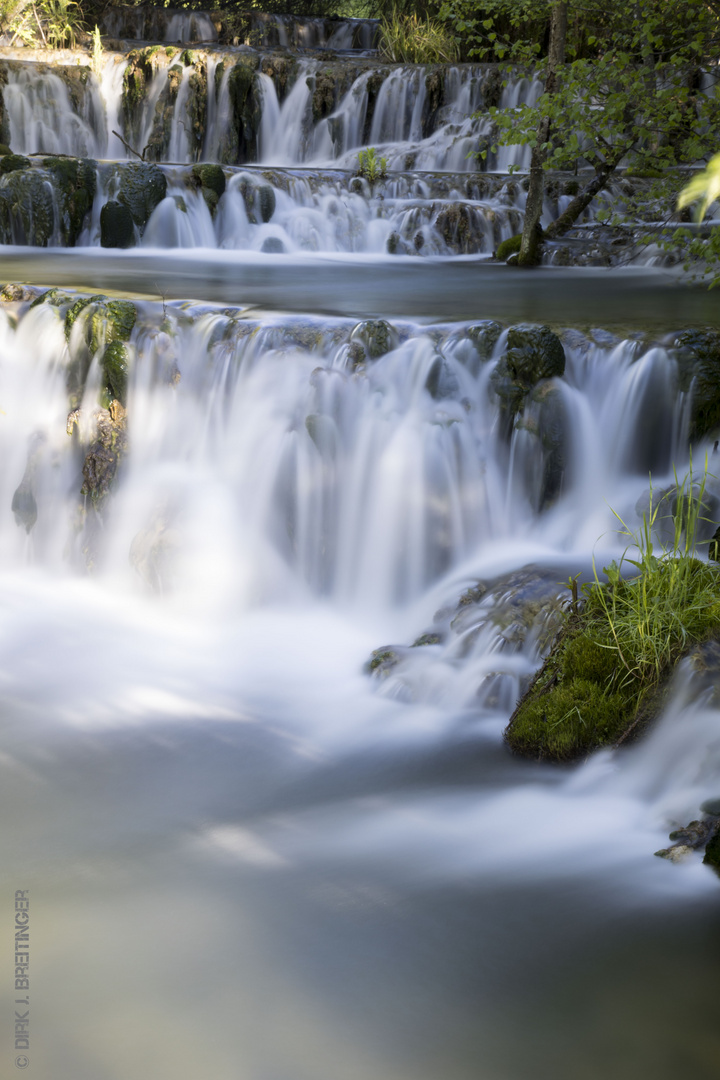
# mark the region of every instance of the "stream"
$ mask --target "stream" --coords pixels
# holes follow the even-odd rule
[[[656,265],[515,272],[488,257],[523,221],[525,148],[504,148],[487,169],[466,154],[487,132],[481,108],[493,72],[464,64],[444,72],[441,97],[425,68],[378,64],[373,22],[256,17],[251,44],[228,42],[208,14],[119,8],[108,26],[103,70],[70,91],[43,55],[2,48],[0,62],[11,66],[2,104],[14,154],[70,154],[97,160],[97,183],[75,243],[64,244],[58,190],[40,157],[22,168],[40,178],[32,209],[1,217],[0,275],[27,288],[0,305],[0,863],[2,878],[0,1073],[19,1067],[38,1080],[499,1080],[714,1080],[718,1072],[718,879],[697,853],[679,864],[653,857],[673,829],[699,816],[702,802],[720,798],[719,675],[680,666],[660,720],[641,741],[567,767],[513,759],[501,737],[518,697],[541,662],[570,577],[586,580],[625,549],[615,513],[637,528],[649,496],[689,470],[693,391],[683,388],[679,331],[719,322],[713,293],[681,287],[671,269]],[[94,500],[84,468],[104,387],[103,351],[113,339],[104,298],[99,335],[88,345],[93,307],[71,322],[75,299],[101,292],[133,301],[134,321],[127,335],[127,444],[110,497]],[[562,342],[566,367],[526,404],[522,422],[505,431],[495,382],[512,324],[549,322]],[[167,187],[122,251],[103,242],[102,208],[122,201],[122,177],[133,159],[111,132],[157,147],[152,160]],[[228,87],[234,64],[252,63],[259,123],[242,144]],[[29,986],[13,989],[16,891],[30,899]],[[132,112],[125,74],[144,38],[163,47]],[[357,65],[319,119],[315,93],[325,66]],[[388,175],[376,186],[355,176],[358,148],[373,145],[387,155]],[[226,187],[213,201],[191,169],[199,162],[222,163]],[[201,64],[208,96],[202,139],[188,134]],[[168,44],[194,48],[169,98]],[[691,456],[720,476],[713,439],[698,439]],[[13,1042],[13,1013],[29,998],[28,1046]],[[539,86],[525,78],[501,90],[509,102],[531,101]],[[85,361],[84,378],[68,419],[70,375]],[[544,210],[552,218],[568,203],[559,186]],[[394,661],[368,669],[373,651],[390,647]],[[53,227],[34,242],[41,202]],[[38,304],[34,286],[69,290]],[[0,204],[12,187],[12,171],[0,178]]]

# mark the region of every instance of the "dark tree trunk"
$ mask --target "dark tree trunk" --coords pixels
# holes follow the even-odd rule
[[[536,265],[539,260],[542,232],[540,224],[544,197],[544,172],[543,165],[547,155],[545,145],[548,141],[550,133],[549,118],[544,118],[538,125],[536,143],[532,151],[529,185],[522,238],[518,261],[519,265]],[[553,4],[551,18],[548,69],[545,86],[545,93],[552,95],[556,90],[559,69],[564,62],[567,31],[567,1]]]
[[[552,239],[565,234],[594,199],[596,195],[606,187],[614,171],[627,150],[618,150],[613,157],[597,169],[596,174],[583,190],[573,199],[562,214],[553,222],[549,225],[544,234],[546,239]]]

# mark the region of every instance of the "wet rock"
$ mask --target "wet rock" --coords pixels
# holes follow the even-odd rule
[[[313,122],[317,124],[331,114],[335,106],[337,82],[332,71],[330,72],[318,72],[315,77],[308,77],[307,82],[309,88],[312,92],[311,102]]]
[[[356,325],[351,334],[350,341],[360,343],[364,347],[366,355],[370,360],[375,360],[396,348],[398,341],[397,335],[393,327],[384,320],[366,320]]]
[[[675,344],[680,389],[691,394],[689,437],[692,442],[720,434],[720,331],[708,330],[688,330],[676,337]]]
[[[516,423],[516,430],[524,430],[537,446],[535,452],[526,455],[528,470],[525,480],[528,496],[535,509],[540,512],[553,503],[561,494],[567,461],[567,441],[568,419],[561,395],[552,383],[545,381],[537,385],[530,394],[523,411]]]
[[[412,643],[412,648],[424,647],[424,646],[440,644],[443,639],[440,633],[433,632],[429,632],[423,634]]]
[[[121,166],[119,170],[119,182],[116,200],[128,209],[136,226],[142,231],[154,209],[167,195],[167,183],[164,173],[157,165],[145,162],[130,162]]]
[[[204,198],[212,215],[216,212],[219,199],[224,193],[226,188],[226,182],[224,173],[220,165],[209,163],[192,166],[192,175],[195,181],[200,187]]]
[[[132,214],[126,205],[112,199],[102,207],[100,217],[101,247],[127,249],[135,244],[135,229]]]
[[[8,173],[19,170],[27,169],[31,167],[31,162],[29,158],[22,156],[10,153],[0,157],[0,176],[4,176]]]
[[[546,326],[524,324],[509,328],[505,358],[511,377],[527,386],[531,386],[543,379],[563,376],[565,368],[565,352],[559,337]]]
[[[483,102],[487,110],[494,107],[499,107],[503,91],[503,77],[501,72],[496,66],[489,69],[482,88]]]
[[[495,347],[503,331],[503,327],[497,322],[489,320],[466,328],[466,335],[473,344],[477,355],[481,362],[485,362],[492,357]]]
[[[99,352],[103,373],[104,391],[108,400],[116,399],[123,406],[126,400],[129,356],[125,343],[129,341],[137,316],[135,305],[130,300],[110,299],[101,294],[95,296],[78,298],[67,311],[65,321],[66,338],[70,341],[73,328],[79,317],[83,318],[83,330],[81,342],[77,342],[68,371],[67,383],[71,404],[78,405],[81,399],[92,358]]]
[[[709,865],[720,875],[720,828],[718,828],[706,846],[703,863]]]
[[[653,853],[657,856],[668,860],[675,863],[683,861],[693,852],[693,848],[689,846],[677,844],[665,849],[661,849]]]
[[[380,678],[385,678],[395,666],[399,663],[400,655],[396,647],[392,646],[385,646],[372,652],[370,659],[365,666],[366,672]]]
[[[565,366],[565,353],[561,340],[546,326],[523,324],[509,328],[505,353],[499,361],[491,377],[491,384],[501,403],[501,426],[505,435],[509,436],[516,418],[522,411],[533,387],[542,380],[562,376]]]
[[[228,84],[230,99],[233,112],[233,118],[230,130],[221,148],[220,160],[229,163],[242,163],[258,160],[258,135],[262,111],[260,95],[257,86],[255,74],[256,60],[251,58],[240,58],[234,67],[229,77]]]
[[[95,436],[87,452],[83,467],[84,484],[81,489],[81,494],[90,497],[96,510],[102,509],[112,489],[121,462],[127,451],[127,425],[125,409],[118,401],[111,401],[109,409],[100,409],[95,414]]]
[[[429,137],[435,129],[439,111],[444,102],[445,88],[445,78],[446,68],[439,65],[429,69],[425,76],[425,99],[421,121],[423,138]]]
[[[270,221],[275,211],[276,205],[276,197],[274,189],[271,185],[265,184],[258,188],[258,202],[261,219],[265,224]]]
[[[40,247],[46,247],[55,232],[55,213],[52,187],[46,174],[37,169],[27,168],[11,171],[0,178],[0,234],[2,242]]]
[[[46,445],[46,436],[41,432],[36,432],[30,437],[26,465],[22,479],[13,495],[11,507],[17,525],[24,527],[27,533],[31,531],[37,520],[36,483],[36,473]]]
[[[266,253],[281,254],[286,252],[285,246],[282,240],[277,237],[265,237],[261,246],[261,252]]]
[[[96,191],[97,164],[94,160],[57,156],[42,159],[42,168],[51,176],[60,211],[59,227],[63,246],[75,246],[84,225],[86,217],[92,207]]]
[[[432,363],[425,384],[426,389],[433,399],[440,400],[457,396],[460,388],[457,378],[447,362],[442,356],[438,355]]]

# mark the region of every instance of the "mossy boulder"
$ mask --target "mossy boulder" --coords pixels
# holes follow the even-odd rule
[[[83,317],[82,340],[76,344],[72,361],[68,370],[68,388],[71,406],[76,407],[81,399],[92,358],[100,351],[103,374],[103,392],[107,401],[116,400],[122,405],[126,403],[129,354],[125,344],[130,338],[137,316],[135,305],[130,300],[110,299],[103,295],[79,298],[66,312],[65,333],[69,342],[74,325],[79,318]]]
[[[506,261],[511,255],[516,254],[520,251],[522,236],[520,233],[501,242],[498,246],[495,252],[495,258],[499,261]]]
[[[685,331],[675,339],[675,348],[678,367],[679,388],[690,395],[690,412],[689,437],[691,441],[698,441],[704,438],[720,435],[720,332],[715,329]]]
[[[716,568],[694,558],[658,560],[651,572],[647,570],[628,581],[620,577],[616,566],[606,584],[593,586],[586,594],[581,610],[575,602],[545,662],[517,704],[504,734],[507,744],[518,755],[561,762],[582,756],[600,747],[617,745],[640,735],[661,710],[675,664],[687,653],[702,658],[720,626],[720,577]],[[676,608],[678,595],[684,596],[682,626],[668,615]],[[680,579],[685,582],[681,593],[671,591]],[[650,652],[648,642],[657,642],[657,648]]]
[[[221,167],[217,164],[207,163],[193,166],[192,175],[195,183],[199,186],[204,199],[212,216],[215,215],[220,197],[224,194],[226,187],[225,176]]]
[[[74,246],[81,232],[87,215],[92,207],[97,185],[97,163],[91,159],[63,157],[56,156],[42,159],[42,168],[51,176],[60,212],[60,233],[64,246]]]
[[[127,206],[115,200],[110,200],[102,207],[100,217],[101,247],[127,249],[135,244],[135,229],[132,215]]]
[[[132,162],[120,166],[117,201],[128,209],[135,225],[142,231],[154,209],[167,195],[167,183],[165,175],[156,164],[144,162]]]
[[[509,436],[516,418],[522,411],[532,389],[543,380],[562,376],[565,368],[565,351],[559,338],[548,326],[529,324],[520,324],[509,329],[505,352],[491,375],[491,384],[501,403],[501,426],[506,436]]]
[[[467,328],[464,335],[472,342],[478,360],[483,363],[491,359],[498,341],[503,331],[501,324],[490,319],[473,325]]]
[[[227,163],[240,164],[250,161],[256,161],[258,157],[258,136],[262,111],[260,95],[257,84],[256,75],[257,59],[241,57],[234,66],[228,78],[228,87],[232,111],[232,121],[228,132],[221,146],[220,160]]]
[[[6,174],[15,171],[30,168],[31,162],[29,158],[11,153],[9,153],[0,157],[0,177]]]
[[[350,343],[357,342],[363,346],[368,359],[375,360],[393,350],[398,345],[398,335],[392,326],[384,320],[366,320],[356,325],[351,334]]]

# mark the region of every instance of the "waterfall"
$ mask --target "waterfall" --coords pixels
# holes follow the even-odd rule
[[[681,661],[643,738],[564,766],[515,759],[502,739],[510,714],[572,616],[571,592],[627,553],[652,501],[708,462],[703,544],[720,518],[715,387],[720,338],[704,294],[634,268],[512,269],[490,258],[500,242],[522,232],[528,147],[494,147],[493,105],[521,109],[542,93],[539,81],[482,64],[388,64],[377,57],[377,20],[116,6],[102,15],[105,37],[102,78],[92,73],[84,46],[53,61],[27,48],[0,58],[0,89],[12,154],[0,157],[0,456],[0,858],[7,933],[15,932],[15,981],[0,982],[0,1002],[16,1024],[15,1066],[43,1077],[253,1080],[621,1080],[711,1077],[717,1069],[715,929],[718,880],[694,850],[679,865],[654,857],[671,832],[720,809],[720,649],[711,639]],[[576,175],[549,176],[543,221],[553,220],[578,190]],[[608,205],[639,197],[642,178],[621,176],[607,186]],[[660,543],[677,523],[666,516],[655,527]],[[30,945],[16,935],[30,906]],[[573,250],[559,245],[547,257],[561,263]]]
[[[82,73],[77,69],[65,69],[68,75],[68,84],[58,75],[39,65],[16,65],[8,69],[3,99],[9,125],[11,146],[15,152],[25,154],[40,152],[92,157],[103,156],[106,145],[105,120],[100,88],[94,76],[85,69],[82,79],[76,78]],[[72,87],[80,105],[73,105],[68,87]]]

